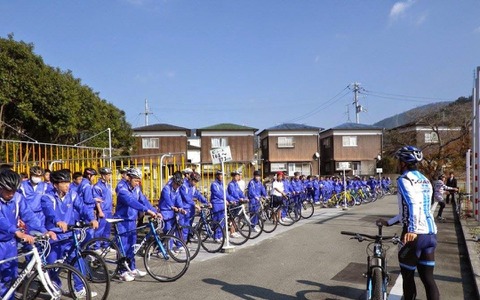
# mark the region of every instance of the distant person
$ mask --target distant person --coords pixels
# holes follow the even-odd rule
[[[457,183],[457,179],[455,177],[453,172],[450,172],[449,177],[446,182],[446,186],[454,188],[456,188],[458,187]],[[446,204],[449,204],[451,199],[453,205],[455,201],[455,191],[451,191],[447,194],[446,199]],[[458,192],[458,189],[457,190]]]
[[[403,280],[403,293],[404,299],[416,299],[417,294],[415,280],[415,271],[417,268],[421,280],[424,285],[427,299],[432,300],[439,300],[439,291],[434,279],[435,255],[435,250],[437,246],[437,228],[433,217],[431,213],[432,186],[430,182],[423,174],[419,172],[417,164],[423,159],[423,153],[415,147],[411,146],[404,146],[396,152],[395,157],[398,161],[398,165],[401,176],[397,179],[398,193],[397,195],[399,211],[398,215],[388,220],[380,219],[376,222],[387,227],[400,222],[403,226],[401,238],[403,244],[399,250],[398,257],[401,273]]]
[[[445,184],[445,179],[446,179],[445,175],[440,175],[433,185],[434,191],[433,197],[440,207],[438,211],[437,218],[437,220],[442,221],[446,220],[442,216],[443,211],[445,207],[444,196],[445,193],[449,191],[453,191],[454,192],[458,190],[457,188],[449,187]]]

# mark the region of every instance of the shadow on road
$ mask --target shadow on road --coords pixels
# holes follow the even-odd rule
[[[209,284],[222,286],[221,287],[222,290],[242,299],[254,300],[257,299],[276,299],[283,300],[298,299],[298,298],[291,296],[275,292],[271,289],[269,289],[252,285],[238,284],[232,284],[216,279],[211,278],[207,278],[202,280]]]
[[[335,286],[328,286],[317,282],[313,282],[308,280],[297,280],[297,282],[315,287],[318,289],[306,290],[298,291],[296,294],[296,299],[319,299],[330,300],[339,299],[336,297],[340,297],[350,299],[361,299],[364,294],[364,290],[356,288],[345,286],[333,285]],[[353,295],[359,295],[356,297],[352,298]],[[329,294],[332,297],[328,297]]]

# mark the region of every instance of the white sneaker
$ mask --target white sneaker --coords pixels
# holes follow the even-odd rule
[[[139,270],[140,269],[136,269],[131,272],[130,273],[131,276],[135,277],[139,276],[137,277],[143,277],[147,275],[147,272]]]
[[[240,234],[237,232],[235,232],[231,234],[230,235],[231,238],[236,238],[240,237]]]
[[[252,228],[252,231],[256,233],[260,232],[259,231],[259,230],[256,226]]]
[[[99,255],[102,256],[100,255],[104,255],[104,250],[100,248],[98,249],[96,249],[92,251]]]
[[[223,241],[220,239],[214,239],[215,243],[220,243]]]
[[[123,281],[128,282],[132,281],[136,278],[134,277],[128,272],[123,272],[123,273],[119,275],[119,279]]]
[[[74,292],[76,298],[86,298],[86,290],[87,289],[83,288],[82,289],[76,292]],[[97,293],[93,291],[91,291],[91,297],[96,297],[97,295]]]

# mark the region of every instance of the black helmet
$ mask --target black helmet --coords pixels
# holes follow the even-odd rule
[[[109,168],[103,167],[99,169],[99,173],[102,175],[112,174],[112,170]]]
[[[1,169],[0,172],[0,189],[2,189],[10,191],[16,191],[19,187],[21,183],[21,178],[19,174],[10,169]]]
[[[52,183],[57,184],[63,182],[71,182],[71,175],[69,170],[67,169],[63,169],[61,170],[52,172],[50,176],[50,181],[51,179]]]
[[[183,183],[183,177],[181,172],[177,171],[173,174],[172,179],[172,183],[174,183],[178,185],[182,185]]]
[[[83,177],[87,177],[89,175],[93,175],[91,176],[97,175],[97,171],[95,169],[91,168],[85,168],[83,173]]]
[[[193,180],[194,180],[198,182],[201,180],[201,175],[199,173],[195,172],[193,172],[192,174],[191,172],[190,179]]]
[[[44,174],[44,172],[42,168],[38,166],[35,166],[31,167],[29,171],[31,177],[32,176],[43,176]]]

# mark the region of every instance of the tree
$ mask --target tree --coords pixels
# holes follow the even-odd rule
[[[46,65],[41,57],[35,54],[33,44],[15,41],[12,33],[6,39],[0,38],[0,130],[2,139],[20,139],[28,136],[38,141],[62,144],[75,144],[108,128],[112,128],[112,144],[114,148],[120,148],[127,150],[132,146],[133,142],[131,125],[126,121],[124,112],[102,98],[88,86],[82,84],[80,79],[74,77],[71,71],[65,71]],[[88,146],[108,147],[108,141],[105,135],[90,140]]]

